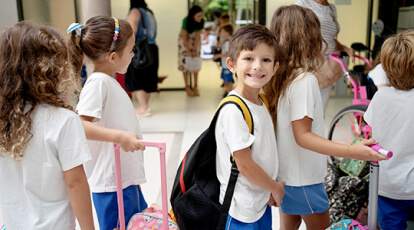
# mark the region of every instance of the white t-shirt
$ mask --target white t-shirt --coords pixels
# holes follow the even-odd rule
[[[306,73],[306,75],[302,74],[297,77],[287,89],[283,98],[279,100],[277,116],[277,135],[279,159],[280,163],[279,166],[278,181],[285,181],[288,186],[305,186],[324,182],[324,178],[327,172],[327,156],[303,148],[298,145],[294,137],[292,126],[293,121],[302,119],[306,116],[312,119],[312,123],[311,132],[324,138],[324,122],[322,101],[317,79],[313,74]]]
[[[383,148],[391,151],[395,154],[388,160],[379,162],[379,195],[395,199],[414,200],[414,150],[413,146],[414,136],[414,88],[408,91],[398,90],[393,87],[383,87],[378,90],[374,96],[364,116],[364,118],[372,128],[372,138],[378,141]]]
[[[91,159],[83,127],[79,118],[73,111],[44,104],[39,104],[32,114],[32,126],[31,131],[34,137],[28,142],[22,161],[15,161],[8,157],[0,157],[0,207],[2,211],[4,223],[7,229],[20,230],[33,229],[40,230],[61,229],[70,230],[76,227],[75,217],[66,188],[64,172],[73,169]]]
[[[338,13],[334,4],[329,3],[330,6],[326,6],[318,3],[313,0],[297,0],[296,4],[310,9],[315,13],[319,20],[321,25],[321,34],[324,39],[328,44],[328,49],[325,54],[330,54],[334,52],[336,44],[334,39],[339,31],[340,27],[335,21],[335,17]],[[332,12],[332,8],[335,14],[334,16]]]
[[[264,104],[260,106],[242,98],[250,110],[254,121],[254,135],[250,135],[248,126],[240,110],[233,104],[225,105],[220,112],[217,120],[215,134],[217,142],[217,154],[216,158],[217,172],[217,176],[221,184],[220,189],[220,202],[223,202],[225,193],[230,175],[231,169],[230,155],[234,152],[251,146],[251,154],[253,159],[271,178],[276,179],[278,170],[278,157],[274,131],[272,120],[267,108]],[[270,197],[270,192],[259,187],[253,184],[249,181],[240,173],[237,180],[229,212],[232,217],[240,221],[250,223],[254,222],[262,217],[266,209],[266,204]],[[230,94],[236,95],[240,97],[234,90]]]
[[[222,45],[221,50],[221,54],[223,54],[229,52],[229,41],[227,38],[227,41],[226,39]],[[221,64],[223,69],[229,69],[226,62],[227,56],[226,57],[222,57],[221,60]]]
[[[79,102],[76,109],[79,115],[94,117],[94,123],[100,126],[112,129],[116,129],[136,133],[142,139],[141,129],[132,102],[124,90],[115,79],[104,73],[95,72],[89,76],[81,93]],[[92,192],[96,193],[105,192],[112,192],[116,191],[116,184],[113,143],[98,141],[87,141],[92,155],[92,160],[85,164],[85,169]],[[143,155],[142,151],[130,152],[124,152],[121,148],[120,152],[121,160],[122,182],[122,187],[125,188],[131,185],[138,185],[146,182],[143,161]]]
[[[383,68],[381,63],[374,68],[374,69],[370,71],[368,75],[373,81],[375,85],[390,84],[387,76]]]

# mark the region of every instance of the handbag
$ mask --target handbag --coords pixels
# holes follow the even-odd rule
[[[318,80],[319,88],[322,89],[327,87],[333,84],[334,83],[342,76],[343,72],[342,68],[339,63],[335,62],[335,61],[328,58],[324,63],[319,72],[316,72],[315,75]],[[332,7],[330,4],[329,6],[332,12],[332,14],[334,18],[337,30],[337,33],[335,37],[335,39],[337,35],[339,30],[338,29],[338,23],[335,12],[334,12]]]
[[[343,72],[342,68],[339,63],[331,59],[327,59],[329,60],[325,60],[325,61],[320,71],[321,72],[316,72],[315,75],[318,80],[319,88],[322,89],[327,87],[331,85],[337,81],[343,74]]]
[[[150,46],[148,42],[144,17],[142,16],[143,12],[140,10],[141,14],[141,18],[144,31],[144,36],[140,40],[135,43],[134,52],[134,56],[131,62],[134,69],[141,69],[146,68],[152,65],[154,61],[152,52]]]
[[[201,68],[201,57],[194,57],[186,56],[185,59],[185,69],[189,71],[199,71]]]

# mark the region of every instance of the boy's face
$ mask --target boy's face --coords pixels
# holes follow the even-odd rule
[[[261,88],[272,78],[276,71],[278,67],[278,63],[275,64],[275,51],[274,47],[271,47],[264,43],[261,43],[255,47],[252,51],[246,50],[242,50],[239,55],[235,63],[234,63],[227,57],[227,63],[230,70],[237,75],[239,82],[243,84],[246,87],[257,89]]]

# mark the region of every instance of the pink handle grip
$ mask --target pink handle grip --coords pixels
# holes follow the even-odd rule
[[[345,65],[342,60],[337,57],[339,57],[342,55],[339,53],[331,53],[333,54],[329,54],[329,58],[339,63],[344,71],[345,73],[347,70],[347,69]],[[372,65],[370,61],[366,58],[358,55],[353,55],[357,58],[364,61],[365,62],[371,67]]]
[[[163,222],[163,230],[169,230],[168,213],[168,205],[167,190],[166,167],[166,142],[154,141],[139,140],[142,144],[148,147],[154,147],[158,148],[160,155],[161,177],[161,188],[162,200]],[[120,230],[125,230],[125,220],[123,200],[122,185],[121,167],[120,160],[120,146],[114,142],[115,158],[116,178],[117,190],[118,206],[120,226]]]
[[[370,146],[372,149],[376,151],[380,154],[388,158],[391,158],[393,155],[393,153],[394,152],[390,151],[383,149],[384,148],[377,144]]]

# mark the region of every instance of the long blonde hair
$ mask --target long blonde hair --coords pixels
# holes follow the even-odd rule
[[[73,110],[71,105],[75,105],[77,98],[76,91],[80,92],[80,78],[76,78],[73,72],[73,68],[69,61],[68,51],[64,37],[55,29],[49,26],[43,25],[33,24],[29,22],[20,22],[3,31],[0,37],[0,150],[0,154],[3,158],[9,156],[16,161],[22,159],[25,148],[32,137],[31,129],[32,125],[31,115],[38,105],[42,103]],[[24,108],[30,104],[30,108],[26,113]]]
[[[269,107],[275,127],[276,125],[278,101],[283,97],[288,87],[297,76],[304,72],[309,72],[313,73],[318,71],[324,62],[323,51],[322,49],[324,41],[321,34],[320,23],[316,15],[309,9],[296,5],[284,6],[277,9],[274,14],[271,21],[270,29],[275,35],[279,44],[279,67],[276,72],[274,77],[263,87],[264,92],[269,101]]]

